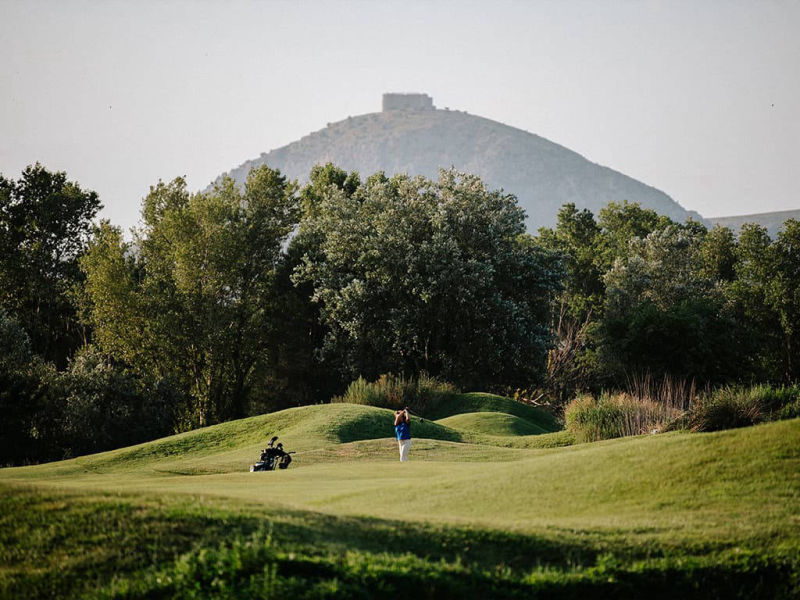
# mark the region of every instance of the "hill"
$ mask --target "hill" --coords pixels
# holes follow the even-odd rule
[[[528,215],[528,229],[533,232],[542,226],[554,226],[558,209],[565,203],[571,202],[596,213],[609,202],[634,201],[680,222],[691,216],[701,221],[700,215],[688,212],[665,193],[609,168],[595,164],[573,151],[537,135],[494,121],[455,110],[436,110],[429,97],[421,95],[387,95],[382,112],[349,117],[283,147],[263,153],[226,173],[242,184],[252,167],[267,164],[294,179],[305,180],[314,164],[332,162],[346,170],[368,175],[380,171],[390,174],[403,173],[436,178],[439,169],[452,167],[480,176],[490,189],[502,189],[515,195]]]
[[[498,436],[521,435],[534,435],[546,433],[544,429],[522,418],[503,413],[483,412],[458,415],[439,420],[438,424],[458,430]]]
[[[494,438],[523,439],[513,425],[490,436],[470,438],[446,423],[517,423],[525,418],[487,410],[445,417],[439,423],[413,422],[412,462],[399,464],[391,434],[391,411],[370,407],[341,404],[298,408],[198,430],[130,448],[51,464],[0,470],[0,597],[218,597],[371,598],[415,588],[425,597],[643,597],[795,597],[800,569],[797,517],[800,509],[800,419],[710,434],[671,433],[546,449],[501,448],[491,443]],[[287,471],[252,473],[246,471],[269,433],[277,433],[288,448],[299,452]]]
[[[800,220],[800,210],[783,211],[735,216],[715,217],[706,219],[711,225],[719,225],[730,228],[737,234],[741,227],[744,223],[754,223],[762,226],[766,228],[771,238],[776,240],[778,232],[785,221],[789,219],[793,219]]]

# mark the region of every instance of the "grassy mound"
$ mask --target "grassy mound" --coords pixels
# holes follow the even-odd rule
[[[287,450],[296,451],[299,459],[306,453],[309,460],[298,460],[296,466],[312,464],[316,458],[332,454],[328,451],[335,445],[374,440],[392,440],[394,435],[392,410],[369,406],[341,403],[299,407],[199,429],[131,447],[61,462],[35,466],[21,471],[23,477],[34,478],[47,474],[62,476],[93,472],[107,473],[142,469],[165,474],[194,475],[247,471],[271,436],[277,434]],[[548,447],[553,444],[509,440],[508,435],[520,436],[555,431],[557,424],[547,413],[502,397],[488,394],[460,394],[437,407],[437,414],[452,414],[456,411],[491,411],[503,408],[520,413],[499,418],[519,419],[516,433],[506,433],[514,427],[494,427],[495,432],[453,427],[427,419],[412,418],[412,434],[415,439],[438,440],[444,442],[467,442],[491,446],[520,447]],[[386,456],[395,446],[384,443],[377,452],[370,444],[355,452],[361,456]],[[458,461],[456,447],[442,446],[436,454],[440,456],[452,455]],[[482,452],[488,461],[495,455],[505,456],[488,449]],[[490,421],[499,419],[494,412],[479,412]],[[482,419],[473,415],[463,415],[467,421]],[[471,452],[471,457],[481,453]]]
[[[520,403],[505,397],[492,394],[476,393],[457,394],[443,399],[429,407],[425,416],[436,421],[449,417],[466,413],[489,412],[503,413],[521,418],[538,427],[545,432],[553,432],[562,429],[555,418],[549,413],[541,409]]]
[[[437,423],[456,430],[496,436],[520,436],[550,433],[538,425],[516,416],[497,412],[477,412],[457,415],[438,420]]]
[[[300,407],[203,428],[131,447],[65,461],[11,470],[31,479],[49,475],[64,476],[87,473],[111,473],[141,470],[184,475],[239,472],[248,471],[248,466],[257,460],[262,449],[272,435],[277,435],[287,451],[297,451],[299,457],[310,451],[363,440],[394,439],[393,411],[367,406],[344,404],[331,404]],[[462,441],[462,434],[445,426],[429,421],[422,422],[415,418],[412,423],[414,437],[455,442]],[[309,461],[297,461],[301,465]]]
[[[47,465],[0,470],[0,597],[226,597],[367,598],[397,594],[410,584],[434,597],[705,597],[791,598],[800,593],[800,535],[796,526],[800,505],[800,418],[715,433],[674,433],[625,438],[558,448],[524,447],[529,441],[546,439],[556,447],[567,432],[518,437],[464,432],[436,423],[415,423],[410,463],[398,463],[390,410],[342,404],[299,408],[209,428],[118,451]],[[290,469],[271,473],[247,473],[269,434],[277,434],[298,457]],[[515,422],[523,416],[479,411],[462,417],[474,423]],[[489,439],[502,439],[518,447],[489,446]]]

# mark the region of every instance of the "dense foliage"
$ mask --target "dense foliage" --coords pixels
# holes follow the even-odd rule
[[[800,319],[798,292],[800,285],[800,221],[788,220],[775,241],[769,238],[764,228],[751,224],[744,227],[738,238],[729,230],[718,226],[710,230],[698,222],[676,223],[640,207],[625,203],[608,205],[596,220],[590,212],[567,205],[561,210],[556,228],[541,230],[536,243],[563,253],[567,267],[564,292],[558,302],[561,309],[554,331],[559,340],[551,351],[550,368],[557,368],[552,387],[561,403],[567,401],[578,391],[624,386],[631,377],[644,373],[694,380],[699,386],[735,382],[794,382],[800,375],[795,337]]]
[[[85,332],[79,321],[73,297],[79,290],[82,279],[78,266],[78,258],[85,249],[92,230],[92,220],[101,206],[96,192],[82,190],[77,183],[68,181],[65,172],[51,173],[38,163],[25,169],[17,181],[7,179],[0,175],[0,306],[27,332],[33,352],[62,369],[74,351],[86,341]]]
[[[365,390],[387,372],[409,383],[425,376],[465,389],[516,390],[519,398],[550,403],[559,412],[578,395],[625,388],[636,377],[674,378],[701,388],[760,383],[791,384],[800,380],[800,221],[788,220],[774,241],[758,225],[746,225],[739,233],[694,222],[678,223],[632,203],[610,204],[596,215],[566,204],[555,227],[525,234],[524,214],[513,196],[487,189],[479,178],[448,169],[436,179],[375,174],[365,179],[331,165],[315,167],[303,188],[266,166],[253,170],[243,188],[226,178],[204,193],[190,193],[183,179],[155,184],[143,202],[141,225],[128,240],[112,223],[91,224],[100,206],[97,195],[38,165],[27,168],[18,181],[0,179],[0,463],[36,461],[130,444],[160,435],[290,406],[328,401],[356,380]]]
[[[349,189],[331,184],[318,190],[298,236],[312,238],[317,248],[306,255],[296,274],[296,282],[309,281],[314,286],[313,298],[320,306],[320,318],[327,328],[323,350],[338,361],[347,375],[373,378],[388,371],[415,373],[426,371],[468,387],[479,388],[498,382],[523,384],[539,377],[549,339],[546,324],[551,299],[561,276],[550,253],[524,242],[524,215],[513,196],[487,191],[480,179],[453,171],[442,171],[437,182],[418,177],[375,175]]]
[[[294,186],[277,172],[264,167],[252,172],[243,191],[238,189],[231,180],[223,180],[212,192],[190,195],[182,178],[153,187],[143,203],[143,226],[136,234],[133,245],[124,243],[120,231],[102,224],[81,264],[85,273],[90,318],[99,347],[141,375],[152,374],[178,382],[192,399],[185,416],[188,425],[200,425],[245,416],[258,397],[273,324],[279,319],[274,302],[273,283],[282,245],[298,220],[298,206]]]

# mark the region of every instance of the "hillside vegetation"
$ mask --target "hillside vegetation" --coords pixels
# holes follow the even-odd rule
[[[569,202],[596,212],[610,202],[630,200],[681,222],[691,215],[700,220],[699,215],[687,211],[665,193],[614,170],[591,162],[579,154],[545,138],[492,120],[458,111],[440,110],[414,111],[409,110],[364,114],[339,121],[283,147],[264,153],[230,170],[227,175],[243,184],[251,168],[266,164],[302,182],[315,165],[332,162],[345,170],[364,174],[382,171],[390,175],[403,173],[436,178],[439,169],[452,167],[478,175],[492,188],[500,188],[517,196],[528,215],[528,230],[534,232],[540,227],[554,225],[559,207]]]
[[[798,512],[800,508],[800,423],[799,419],[710,434],[671,433],[552,448],[499,447],[498,443],[546,438],[563,434],[522,435],[543,425],[527,418],[540,412],[517,404],[521,416],[491,410],[507,399],[475,394],[466,396],[477,410],[443,417],[437,422],[413,420],[412,462],[398,463],[390,410],[346,404],[309,406],[218,425],[129,448],[57,463],[0,470],[0,596],[16,597],[38,591],[42,596],[185,597],[198,586],[202,596],[369,598],[406,588],[400,581],[423,585],[430,597],[519,597],[538,591],[545,597],[597,596],[610,589],[632,598],[647,588],[701,598],[713,589],[727,592],[717,597],[785,597],[797,590]],[[269,434],[278,434],[288,450],[298,451],[288,471],[248,473]],[[91,548],[92,560],[79,558]]]

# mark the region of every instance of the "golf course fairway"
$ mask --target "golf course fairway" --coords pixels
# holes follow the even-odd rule
[[[534,441],[564,439],[538,412],[481,410],[412,422],[413,440],[409,463],[398,462],[390,411],[366,406],[332,404],[297,408],[202,429],[129,448],[49,464],[0,470],[0,596],[5,597],[170,597],[367,598],[386,596],[424,598],[731,597],[754,598],[795,597],[800,591],[800,419],[708,434],[680,432],[564,446]],[[286,471],[249,473],[269,435],[277,435],[295,459]]]

